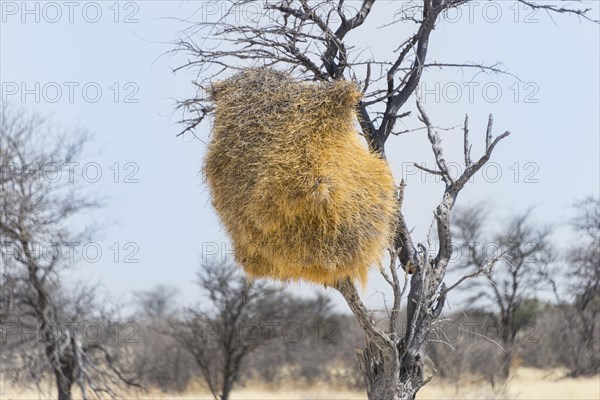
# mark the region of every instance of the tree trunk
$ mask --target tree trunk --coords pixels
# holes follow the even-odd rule
[[[422,345],[425,341],[429,327],[428,323],[423,322],[419,325],[420,329],[417,333],[399,341],[396,337],[396,333],[386,333],[380,330],[369,312],[360,299],[352,281],[346,279],[338,282],[335,287],[344,297],[354,314],[366,335],[366,347],[364,351],[358,350],[360,368],[367,387],[368,400],[414,400],[416,393],[426,383],[423,378],[423,350]],[[407,339],[411,344],[405,345]],[[419,285],[413,285],[412,290]]]
[[[501,368],[499,374],[499,378],[501,383],[503,383],[507,381],[510,375],[510,371],[513,359],[512,355],[513,355],[512,348],[511,350],[510,345],[509,345],[505,347],[506,351],[503,355],[503,358]]]
[[[234,383],[230,376],[226,375],[224,378],[224,380],[220,397],[220,400],[228,400],[231,393],[233,387],[233,383]]]
[[[508,380],[513,359],[513,348],[514,336],[513,332],[515,332],[516,328],[514,328],[513,318],[509,317],[504,317],[502,320],[502,344],[506,353],[503,354],[501,367],[498,375],[500,383],[504,383]]]
[[[69,376],[57,370],[55,370],[56,383],[57,387],[58,396],[58,400],[72,400],[72,396],[71,392],[72,388],[72,381]]]
[[[220,397],[220,400],[228,400],[230,395],[231,389],[231,387],[224,387],[222,393]]]
[[[359,351],[359,359],[361,370],[363,374],[367,388],[367,395],[369,400],[414,400],[417,392],[424,385],[422,356],[419,354],[413,357],[406,353],[401,361],[399,347],[390,343],[382,349],[372,343],[368,343],[365,351]]]
[[[57,361],[53,361],[53,369],[55,374],[58,397],[58,400],[72,400],[72,388],[74,381],[74,358],[70,354],[66,354]],[[56,354],[60,351],[57,347],[57,343],[55,343],[47,347],[46,351],[49,359],[52,363],[53,359],[52,354]]]

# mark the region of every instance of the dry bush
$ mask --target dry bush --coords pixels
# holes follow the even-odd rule
[[[136,342],[132,343],[130,349],[133,358],[132,369],[140,382],[147,388],[156,388],[164,392],[184,392],[192,381],[200,376],[200,372],[196,366],[193,357],[172,337],[167,334],[175,326],[181,323],[177,301],[178,290],[173,287],[161,284],[149,290],[134,292],[134,303],[136,310],[134,317],[137,326],[138,336]]]
[[[360,96],[354,84],[347,81],[308,83],[295,81],[290,75],[267,69],[249,69],[212,86],[211,96],[216,105],[213,135],[205,160],[205,170],[214,205],[234,244],[236,258],[250,276],[260,277],[267,276],[284,280],[300,278],[319,283],[332,284],[345,276],[365,282],[369,266],[381,258],[383,250],[391,245],[397,208],[393,178],[385,161],[362,145],[354,125],[356,118],[355,108]]]
[[[254,353],[249,358],[244,377],[246,381],[259,382],[276,387],[305,387],[324,383],[331,386],[364,389],[364,379],[361,374],[355,350],[364,346],[364,336],[355,320],[349,315],[335,313],[331,309],[331,303],[328,298],[321,297],[304,299],[290,296],[288,307],[294,311],[302,309],[300,313],[286,317],[279,325],[280,330],[289,327],[287,336],[280,336],[277,340]]]
[[[563,305],[552,307],[548,307],[537,315],[533,340],[527,343],[522,343],[519,349],[519,353],[523,359],[525,365],[541,369],[566,368],[570,376],[591,375],[596,374],[600,368],[600,339],[596,334],[588,339],[580,334],[583,324],[581,320],[576,318],[568,318],[577,314],[573,305]],[[595,332],[600,331],[600,321],[591,319]]]
[[[488,313],[473,311],[474,312],[453,315],[437,324],[430,335],[427,349],[429,358],[433,364],[436,376],[454,384],[458,385],[466,379],[479,379],[488,382],[492,387],[496,387],[502,380],[502,366],[505,361],[505,352],[497,342],[500,335],[497,324]],[[487,338],[486,333],[492,334]]]
[[[184,392],[191,382],[201,375],[191,355],[185,350],[172,338],[160,332],[164,329],[162,322],[158,321],[146,321],[139,324],[139,342],[131,346],[131,351],[133,355],[132,371],[134,371],[139,381],[147,388],[157,388],[163,392],[175,392],[180,393]]]

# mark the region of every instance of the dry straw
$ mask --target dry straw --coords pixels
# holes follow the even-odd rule
[[[365,283],[369,266],[377,262],[392,240],[397,207],[393,178],[386,162],[368,150],[361,141],[355,128],[355,110],[360,94],[353,83],[346,81],[315,83],[298,82],[287,74],[264,68],[246,70],[212,86],[211,95],[216,107],[212,137],[205,160],[205,170],[214,205],[233,242],[236,259],[250,276],[292,280],[301,279],[330,285],[345,276]]]

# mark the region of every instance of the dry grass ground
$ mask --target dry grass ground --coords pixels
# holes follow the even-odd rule
[[[490,385],[483,382],[472,382],[462,384],[458,389],[453,385],[433,381],[422,390],[416,398],[421,399],[429,399],[433,400],[450,399],[526,399],[530,400],[537,399],[541,400],[562,399],[600,399],[600,376],[574,379],[565,377],[564,371],[546,371],[528,368],[519,368],[513,374],[506,387],[495,390],[491,389]]]
[[[511,379],[507,387],[495,391],[483,382],[465,382],[459,386],[435,380],[422,389],[417,398],[421,400],[462,399],[466,400],[471,399],[499,400],[504,399],[540,400],[565,399],[593,400],[600,399],[600,376],[579,379],[565,378],[563,371],[544,371],[526,368],[519,368]],[[234,392],[231,400],[366,400],[366,395],[362,392],[355,392],[342,389],[334,389],[318,385],[310,388],[279,390],[270,390],[262,388],[241,389]],[[167,395],[156,392],[126,398],[164,400],[169,399],[209,400],[213,399],[205,391],[192,387],[187,394],[178,396]],[[52,399],[51,393],[38,393],[34,391],[22,391],[11,389],[5,384],[0,387],[0,399],[30,400],[39,399]]]

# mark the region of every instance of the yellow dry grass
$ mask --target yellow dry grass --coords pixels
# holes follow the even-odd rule
[[[463,399],[514,400],[563,400],[567,399],[578,400],[590,400],[600,399],[600,376],[573,379],[564,377],[566,372],[560,370],[546,371],[528,368],[519,368],[513,375],[507,386],[503,389],[493,390],[485,383],[480,381],[462,382],[459,386],[435,379],[421,390],[416,397],[420,400]],[[276,390],[257,387],[234,390],[230,400],[357,400],[366,400],[366,393],[357,391],[351,391],[341,388],[334,388],[323,385],[314,385],[309,388],[280,389]],[[139,393],[121,396],[125,399],[178,399],[213,400],[209,393],[198,386],[181,395],[166,394],[155,391],[143,394]],[[39,399],[53,399],[52,392],[40,393],[33,391],[16,390],[5,384],[0,386],[0,399],[12,400]]]
[[[236,259],[250,276],[292,280],[302,279],[323,284],[332,284],[345,276],[365,283],[369,266],[376,263],[392,240],[397,205],[394,182],[388,164],[377,155],[370,152],[361,141],[355,127],[356,115],[355,110],[360,94],[353,83],[346,81],[314,83],[298,82],[287,74],[264,68],[246,70],[213,86],[211,96],[216,108],[212,136],[205,159],[205,171],[214,206],[233,242]]]
[[[530,368],[519,367],[512,375],[505,387],[492,390],[489,384],[481,381],[462,382],[458,385],[452,385],[442,381],[434,381],[419,392],[417,399],[423,400],[462,399],[467,400],[471,399],[476,400],[484,399],[495,400],[505,399],[550,400],[576,399],[581,400],[593,400],[600,399],[600,375],[592,377],[576,378],[565,378],[566,370],[553,370],[549,371]]]

